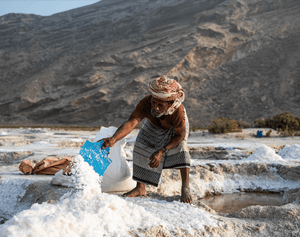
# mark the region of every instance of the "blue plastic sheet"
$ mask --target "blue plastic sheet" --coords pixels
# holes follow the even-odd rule
[[[103,175],[107,168],[111,163],[113,161],[107,156],[110,150],[109,146],[104,149],[101,148],[104,142],[102,140],[98,142],[91,142],[87,140],[82,147],[79,153],[89,165],[90,165],[94,168],[95,172],[99,174],[99,176],[103,176]]]

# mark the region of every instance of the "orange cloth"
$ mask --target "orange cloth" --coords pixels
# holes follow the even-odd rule
[[[33,167],[31,162],[27,160],[23,160],[19,166],[19,170],[25,174],[29,174],[32,170],[32,173],[37,174],[48,174],[52,175],[56,173],[60,170],[63,169],[63,174],[68,173],[72,172],[71,171],[70,165],[72,160],[72,157],[48,157],[36,164],[34,168]]]
[[[19,166],[19,170],[23,173],[27,175],[28,174],[31,172],[32,172],[33,168],[33,164],[29,161],[27,160],[23,160]]]

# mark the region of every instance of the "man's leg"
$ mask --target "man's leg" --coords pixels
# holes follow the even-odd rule
[[[190,169],[188,168],[180,168],[181,177],[182,181],[181,198],[181,202],[187,203],[191,203],[192,201],[192,197],[190,193],[189,180],[189,173]]]
[[[145,184],[138,182],[137,183],[136,187],[132,190],[128,192],[123,194],[123,197],[129,197],[144,196],[147,194],[145,187]]]

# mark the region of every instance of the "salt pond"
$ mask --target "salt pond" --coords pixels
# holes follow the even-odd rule
[[[263,193],[247,193],[239,192],[241,193],[224,194],[205,197],[204,199],[201,199],[202,202],[210,207],[216,211],[222,213],[233,213],[249,206],[257,205],[264,206],[280,206],[286,204],[283,198],[283,194]]]

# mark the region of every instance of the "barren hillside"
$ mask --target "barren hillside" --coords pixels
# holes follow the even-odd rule
[[[184,103],[192,126],[207,126],[213,118],[222,116],[251,122],[262,117],[269,117],[283,111],[290,111],[300,117],[300,0],[170,0],[166,1],[152,0],[103,0],[95,4],[46,17],[21,14],[9,14],[0,17],[0,125],[10,124],[37,125],[45,124],[90,125],[119,125],[128,117],[138,101],[149,93],[147,85],[149,79],[161,75],[177,79],[184,87],[187,95]]]

